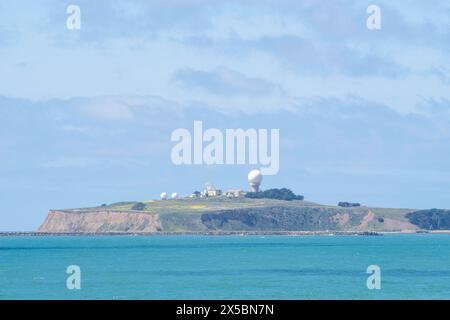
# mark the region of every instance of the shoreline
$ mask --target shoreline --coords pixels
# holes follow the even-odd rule
[[[338,231],[334,232],[328,231],[214,231],[188,232],[144,232],[140,233],[132,232],[118,232],[90,233],[64,232],[58,233],[44,232],[28,231],[20,232],[22,231],[0,232],[0,237],[25,237],[66,236],[78,236],[82,237],[97,236],[189,236],[187,235],[196,236],[379,236],[393,234],[450,234],[450,230],[435,230],[431,231],[397,231],[391,232],[377,231]]]
[[[273,235],[298,236],[320,235],[324,236],[339,235],[381,235],[380,233],[374,232],[350,232],[310,231],[197,231],[189,231],[171,232],[167,231],[151,232],[104,232],[100,233],[94,232],[60,232],[56,233],[50,232],[32,232],[0,232],[0,237],[11,236],[33,236],[37,237],[48,236],[184,236],[188,235],[197,236],[250,236]]]

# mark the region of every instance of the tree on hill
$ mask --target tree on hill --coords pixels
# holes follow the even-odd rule
[[[132,207],[131,210],[134,210],[141,211],[145,209],[145,204],[140,202],[135,203]]]
[[[300,195],[297,195],[289,189],[285,188],[280,188],[282,189],[273,188],[275,189],[269,189],[264,191],[254,192],[250,192],[246,193],[245,197],[249,198],[260,199],[273,199],[290,201],[293,200],[304,200],[304,196]]]
[[[362,205],[359,203],[342,202],[341,202],[340,203],[339,201],[338,206],[343,207],[358,207]]]

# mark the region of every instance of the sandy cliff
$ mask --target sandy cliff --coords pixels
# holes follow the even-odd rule
[[[76,212],[70,211],[50,211],[45,221],[38,230],[40,232],[63,233],[93,233],[116,232],[132,233],[147,232],[155,232],[161,230],[161,224],[158,214],[152,214],[133,211],[119,211],[100,210],[96,211],[91,211],[87,212],[83,211]]]

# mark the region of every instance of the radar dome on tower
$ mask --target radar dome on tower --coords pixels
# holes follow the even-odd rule
[[[259,187],[263,179],[263,177],[262,173],[258,170],[253,170],[249,172],[248,176],[248,180],[252,192],[257,192],[259,191]]]
[[[160,199],[163,200],[167,200],[168,195],[167,194],[166,192],[162,192],[160,196]]]

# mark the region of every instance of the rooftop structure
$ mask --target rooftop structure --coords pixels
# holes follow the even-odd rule
[[[243,196],[246,193],[243,190],[239,189],[230,189],[224,194],[229,198],[235,198]]]

